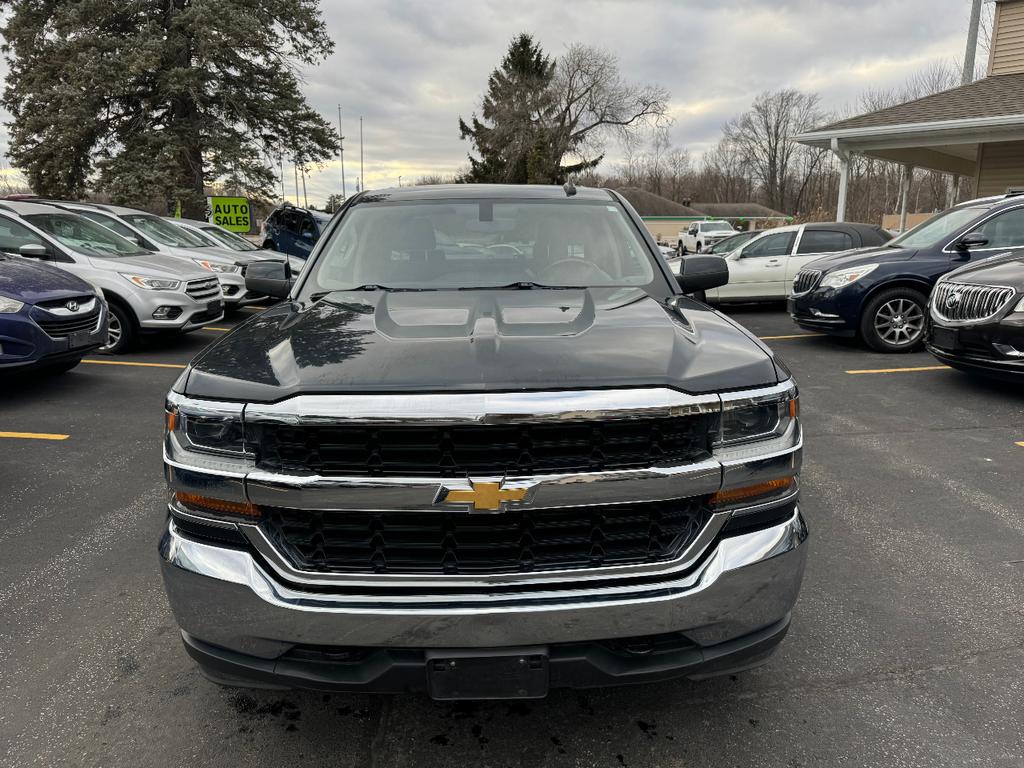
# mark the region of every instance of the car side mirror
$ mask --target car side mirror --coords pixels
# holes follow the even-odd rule
[[[313,232],[309,230],[305,230],[301,232],[301,237],[306,240],[313,241]]]
[[[36,258],[40,259],[44,258],[48,255],[49,251],[44,245],[36,244],[25,244],[19,247],[18,251],[21,256],[29,258]]]
[[[729,281],[729,272],[726,260],[719,256],[709,255],[694,255],[681,260],[680,266],[680,273],[677,278],[678,284],[684,293],[694,293],[711,289],[726,285]]]
[[[294,282],[292,278],[289,264],[285,261],[267,260],[250,263],[246,269],[245,283],[246,291],[280,299],[284,299],[288,297]]]
[[[956,241],[955,248],[959,251],[968,251],[974,248],[978,248],[987,245],[989,241],[987,237],[977,232],[966,234]]]

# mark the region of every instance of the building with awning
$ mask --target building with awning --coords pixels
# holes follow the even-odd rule
[[[978,81],[898,105],[835,122],[796,136],[798,143],[830,149],[839,159],[840,177],[836,221],[845,220],[850,158],[857,154],[902,164],[905,168],[900,199],[901,230],[905,228],[911,172],[917,167],[972,179],[977,196],[998,194],[1024,187],[1024,0],[997,0],[987,76]]]

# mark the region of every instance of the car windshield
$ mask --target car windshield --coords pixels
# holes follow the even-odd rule
[[[303,285],[304,297],[327,291],[349,290],[368,286],[397,289],[420,290],[515,287],[644,287],[656,279],[651,257],[622,207],[609,201],[527,200],[459,200],[416,202],[375,202],[358,204],[343,217]]]
[[[729,232],[733,231],[732,227],[726,222],[706,222],[700,224],[701,231],[712,232],[724,231]]]
[[[735,250],[760,233],[757,231],[748,231],[723,239],[705,251],[707,253],[716,254],[729,253]]]
[[[968,207],[952,209],[937,215],[889,241],[888,247],[920,248],[930,247],[939,243],[953,233],[969,223],[989,209],[982,207]]]
[[[24,216],[32,224],[51,235],[65,246],[90,257],[116,258],[148,254],[135,243],[122,237],[111,230],[84,217],[70,213],[45,213]]]
[[[154,215],[141,213],[137,214],[125,214],[120,217],[142,231],[162,245],[186,248],[198,248],[209,247],[197,236]]]
[[[216,241],[220,246],[229,248],[236,251],[250,251],[259,250],[256,246],[240,236],[226,230],[221,229],[214,225],[201,228],[202,233],[208,237]]]

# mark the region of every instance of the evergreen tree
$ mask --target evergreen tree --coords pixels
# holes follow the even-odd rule
[[[545,165],[530,159],[545,155],[547,142],[543,125],[544,116],[552,107],[550,87],[556,66],[529,34],[522,33],[513,40],[499,67],[490,74],[481,110],[483,122],[474,115],[469,125],[460,118],[459,123],[461,137],[472,142],[480,158],[469,155],[471,167],[465,181],[488,183],[546,183],[546,179],[532,176],[530,171]]]
[[[326,160],[338,147],[334,128],[313,111],[300,92],[296,70],[323,59],[334,48],[319,12],[318,0],[31,0],[7,0],[2,32],[9,71],[2,103],[11,114],[9,156],[24,173],[37,195],[78,198],[91,185],[110,193],[116,201],[139,204],[180,199],[185,216],[202,217],[204,185],[220,179],[258,195],[274,196],[274,167],[280,154],[304,164]]]

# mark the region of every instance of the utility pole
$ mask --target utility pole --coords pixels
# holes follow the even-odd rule
[[[402,175],[398,176],[398,185],[401,189],[402,186]]]
[[[339,103],[338,108],[338,123],[339,141],[341,165],[342,179],[342,202],[347,198],[345,174],[344,153],[344,148],[343,144],[344,140],[344,136],[342,131],[341,114],[341,106]]]
[[[363,185],[365,177],[364,175],[363,160],[363,118],[361,115],[359,119],[360,123],[360,181]]]
[[[304,207],[308,208],[308,199],[306,189],[306,175],[304,165],[301,169],[302,186],[303,194]]]
[[[279,153],[279,167],[280,175],[281,191],[281,195],[282,203],[285,199],[285,181],[283,173],[283,151]]]
[[[974,79],[975,62],[978,40],[982,0],[972,0],[972,6],[968,32],[967,46],[964,57],[961,84],[965,85],[971,83]]]
[[[297,205],[299,198],[299,188],[298,171],[298,167],[297,158],[293,158],[293,167],[295,178],[295,204]]]

